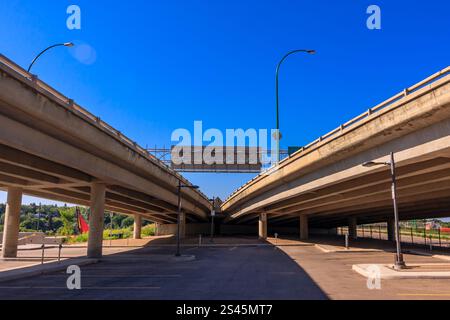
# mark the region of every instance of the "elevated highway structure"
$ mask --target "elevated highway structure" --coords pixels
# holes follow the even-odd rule
[[[91,207],[88,255],[94,257],[101,255],[104,210],[135,216],[135,236],[139,238],[141,219],[148,219],[161,224],[168,224],[177,222],[178,184],[190,185],[190,182],[164,164],[134,142],[112,127],[19,66],[4,56],[0,55],[0,189],[8,192],[8,202],[3,239],[3,257],[16,257],[19,226],[19,215],[21,200],[23,194]],[[181,188],[181,214],[182,235],[185,222],[206,221],[211,208],[208,198],[200,192],[191,188]]]
[[[222,211],[227,214],[226,223],[237,225],[254,225],[259,220],[259,235],[264,238],[267,234],[267,227],[289,226],[298,228],[301,238],[307,238],[309,228],[334,228],[347,225],[354,235],[356,225],[387,221],[391,229],[393,214],[390,185],[391,177],[387,166],[367,168],[360,165],[367,161],[388,162],[390,153],[394,151],[397,166],[398,198],[401,219],[417,219],[450,215],[450,66],[387,100],[318,139],[239,188],[222,204]]]

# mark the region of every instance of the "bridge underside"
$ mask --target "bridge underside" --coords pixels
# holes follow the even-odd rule
[[[177,220],[179,199],[181,212],[180,224],[187,222],[206,221],[212,205],[207,197],[199,191],[192,188],[185,188],[181,190],[180,185],[191,186],[190,182],[157,160],[137,144],[103,121],[38,79],[29,74],[13,62],[0,55],[0,190],[8,191],[4,225],[2,257],[16,257],[20,219],[20,207],[23,194],[81,205],[90,206],[88,256],[93,257],[101,256],[104,215],[104,210],[135,216],[135,237],[140,237],[140,228],[142,218],[163,224],[174,224]]]
[[[11,69],[14,63],[0,56],[0,69],[1,73],[0,90],[0,189],[6,190],[10,187],[20,188],[24,194],[82,205],[90,205],[92,184],[100,181],[106,187],[105,208],[114,212],[132,215],[137,215],[162,223],[172,223],[176,221],[178,180],[183,178],[172,172],[150,156],[139,150],[138,146],[114,129],[75,104],[41,82],[31,81],[26,77],[14,71],[24,72],[18,67]],[[200,221],[206,219],[206,214],[209,210],[209,200],[192,190],[182,190],[182,209],[186,214],[187,221]]]
[[[399,213],[401,220],[450,216],[450,89],[448,76],[434,87],[428,87],[422,92],[417,92],[417,96],[401,101],[377,115],[369,116],[363,124],[357,126],[333,139],[284,161],[274,171],[259,177],[242,188],[225,201],[223,208],[228,214],[227,223],[237,225],[255,225],[258,220],[260,225],[298,227],[301,219],[311,228],[332,228],[349,225],[350,221],[364,224],[387,221],[393,217],[393,207],[391,187],[391,175],[389,167],[384,165],[367,168],[362,166],[363,162],[372,161],[385,163],[390,161],[389,154],[394,151],[395,156]]]
[[[10,187],[17,187],[22,189],[24,194],[59,201],[89,206],[91,194],[91,185],[95,178],[78,170],[0,144],[0,189],[6,191]],[[106,184],[105,208],[113,212],[131,215],[139,214],[152,221],[163,223],[176,223],[177,210],[176,206],[143,193],[118,185]],[[198,217],[188,212],[186,216],[188,221],[198,221]]]
[[[352,159],[339,162],[323,170],[329,172],[328,177],[315,180],[307,176],[288,183],[291,191],[300,186],[305,187],[304,181],[310,180],[305,184],[315,184],[326,178],[328,183],[323,183],[322,187],[314,188],[263,206],[260,210],[266,213],[269,225],[290,226],[298,226],[299,215],[307,215],[310,227],[330,228],[347,225],[349,217],[356,217],[359,224],[379,222],[385,221],[393,216],[393,209],[391,191],[391,177],[389,169],[383,166],[376,169],[362,168],[361,163],[375,158],[386,161],[387,157],[381,155],[395,146],[403,145],[403,148],[396,147],[397,165],[397,188],[400,216],[401,220],[450,216],[450,147],[445,148],[450,145],[450,121],[448,120],[422,130],[418,133],[391,142],[375,150],[360,154]],[[229,222],[233,224],[255,224],[259,217],[258,211],[239,216]],[[420,146],[410,147],[408,141],[418,143],[422,142]],[[424,151],[435,150],[429,153]]]

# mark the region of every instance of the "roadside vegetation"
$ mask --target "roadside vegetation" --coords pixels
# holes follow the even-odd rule
[[[54,236],[63,237],[65,243],[79,243],[86,242],[88,238],[88,234],[79,234],[77,226],[76,211],[76,207],[49,205],[38,205],[33,203],[29,205],[23,205],[21,209],[20,222],[20,232],[42,232],[49,236]],[[106,212],[104,220],[105,229],[103,233],[103,238],[107,240],[126,239],[132,237],[134,220],[133,217]],[[143,237],[155,235],[155,225],[147,221],[143,221],[142,234]],[[0,232],[3,232],[4,217],[6,208],[5,204],[0,204]],[[88,221],[89,209],[81,207],[79,207],[80,212],[86,221]]]

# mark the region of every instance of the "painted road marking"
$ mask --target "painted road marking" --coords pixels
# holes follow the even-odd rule
[[[171,278],[180,277],[182,276],[178,274],[166,275],[84,275],[82,274],[81,278]],[[55,278],[62,277],[67,277],[64,275],[44,275],[44,277],[51,277]]]
[[[81,290],[133,290],[137,289],[141,290],[156,289],[160,289],[160,287],[153,286],[141,287],[111,287],[105,286],[101,287],[99,286],[97,287],[94,286],[90,287],[82,287]],[[12,289],[16,290],[35,289],[53,289],[60,290],[62,289],[67,290],[69,289],[65,286],[61,287],[51,286],[13,286],[9,287],[0,287],[1,290]]]
[[[121,268],[120,266],[112,267],[100,267],[94,266],[96,267],[90,266],[91,267],[85,266],[87,267],[81,268],[82,270],[87,272],[90,271],[111,271],[116,270]],[[137,265],[133,266],[129,266],[122,266],[128,270],[130,269],[149,270],[159,270],[163,268],[159,266],[150,267],[152,266],[141,266]],[[170,265],[170,269],[197,269],[199,268],[193,266],[177,265]]]

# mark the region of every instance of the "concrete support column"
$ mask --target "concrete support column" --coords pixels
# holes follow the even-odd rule
[[[2,251],[2,258],[13,258],[17,257],[18,242],[19,234],[20,212],[22,200],[22,189],[14,187],[9,187],[7,191],[7,199],[5,217],[3,234]]]
[[[142,219],[141,215],[137,214],[135,214],[134,217],[134,223],[133,238],[136,239],[141,239],[141,235]]]
[[[354,240],[357,239],[357,221],[356,217],[349,217],[348,220],[348,226],[349,238]]]
[[[264,211],[262,214],[261,212],[259,216],[258,227],[258,233],[259,239],[267,239],[267,215]]]
[[[300,240],[307,240],[309,237],[308,218],[308,217],[309,216],[301,214],[303,215],[300,215],[300,236]]]
[[[391,241],[395,241],[395,220],[392,218],[387,220],[387,230],[388,240]]]
[[[180,215],[180,239],[182,239],[186,237],[186,214],[185,212],[181,212]]]
[[[154,230],[155,236],[159,236],[160,234],[160,227],[161,223],[158,222],[154,222],[155,228],[155,232]]]
[[[91,190],[91,211],[89,219],[89,232],[87,254],[88,258],[100,258],[102,254],[103,234],[104,220],[105,190],[106,188],[105,184],[99,183],[92,183]]]

